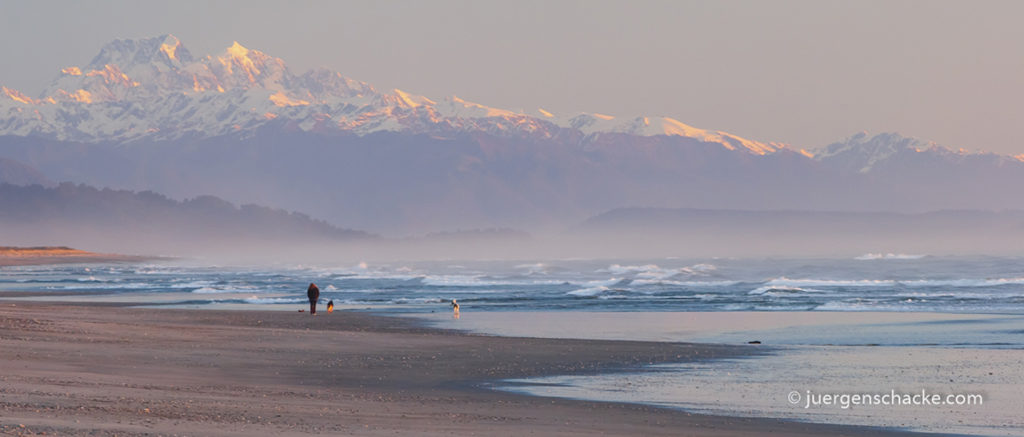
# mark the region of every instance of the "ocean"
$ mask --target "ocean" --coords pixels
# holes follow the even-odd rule
[[[59,293],[69,299],[87,299],[107,295],[155,303],[198,307],[230,304],[252,306],[294,304],[297,309],[306,302],[305,291],[310,281],[319,284],[322,299],[354,309],[395,312],[445,311],[450,300],[457,299],[466,311],[879,311],[975,313],[1024,313],[1024,258],[990,257],[942,257],[900,254],[869,254],[849,259],[702,259],[507,261],[360,263],[356,265],[282,265],[254,268],[185,261],[139,264],[26,266],[0,268],[0,289],[7,290]]]

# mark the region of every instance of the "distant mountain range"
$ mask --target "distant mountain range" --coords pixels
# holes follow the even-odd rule
[[[919,212],[944,209],[1024,209],[1022,158],[956,150],[893,134],[860,134],[812,153],[797,147],[746,139],[729,133],[695,128],[667,117],[616,118],[599,114],[558,115],[542,110],[526,113],[493,108],[452,97],[433,99],[398,90],[378,91],[370,85],[324,69],[295,74],[282,60],[235,43],[218,55],[194,56],[176,38],[168,35],[150,39],[113,41],[87,65],[64,67],[44,93],[33,97],[9,88],[0,88],[0,156],[38,169],[45,178],[21,176],[14,183],[71,181],[121,189],[152,190],[180,199],[210,194],[239,203],[255,203],[299,211],[341,226],[399,235],[481,228],[562,229],[596,214],[622,207]]]

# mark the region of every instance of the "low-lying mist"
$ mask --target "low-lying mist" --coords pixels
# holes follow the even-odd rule
[[[870,253],[953,255],[1021,255],[1024,238],[1024,211],[942,211],[919,214],[848,212],[711,210],[647,208],[616,209],[577,223],[529,231],[501,228],[435,233],[410,237],[379,235],[339,227],[305,215],[256,205],[237,206],[209,195],[178,202],[156,193],[112,190],[65,183],[55,187],[0,185],[0,246],[68,246],[96,252],[209,259],[215,262],[252,263],[348,263],[366,260],[513,260],[581,258],[587,259],[748,257],[853,257]]]
[[[610,224],[598,226],[586,225],[560,233],[528,234],[520,232],[466,232],[410,238],[369,237],[336,239],[298,235],[227,235],[205,229],[174,230],[71,226],[4,225],[0,231],[0,240],[9,245],[65,245],[97,252],[194,258],[216,263],[254,265],[284,263],[293,264],[349,264],[366,261],[599,259],[685,258],[826,257],[849,258],[869,254],[955,255],[1020,255],[1024,229],[1017,214],[972,213],[954,220],[944,215],[926,218],[905,216],[884,220],[878,217],[863,221],[842,218],[798,220],[789,215],[780,220],[741,222],[724,220],[673,226]]]

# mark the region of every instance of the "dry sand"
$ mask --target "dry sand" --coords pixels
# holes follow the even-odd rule
[[[156,259],[156,257],[146,257],[126,255],[96,253],[65,247],[22,247],[0,246],[0,267],[6,266],[85,263],[135,262]]]
[[[810,435],[906,435],[878,429],[785,422],[776,420],[709,416],[636,405],[530,397],[486,390],[479,385],[488,380],[558,374],[583,374],[631,368],[642,364],[735,356],[762,350],[752,347],[642,342],[489,337],[421,328],[408,320],[345,312],[313,316],[299,312],[211,311],[127,308],[112,305],[76,306],[0,301],[0,435],[288,435],[311,434],[346,435],[579,435],[690,435],[713,436]]]

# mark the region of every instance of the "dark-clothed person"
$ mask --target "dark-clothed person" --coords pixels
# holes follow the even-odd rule
[[[316,314],[316,306],[319,298],[320,292],[319,288],[312,282],[307,289],[307,296],[309,300],[310,304],[310,313],[314,315]]]

